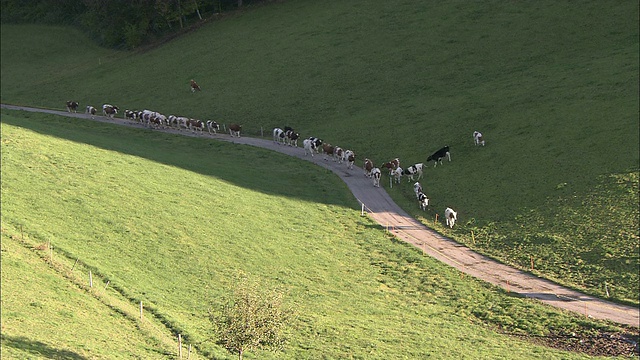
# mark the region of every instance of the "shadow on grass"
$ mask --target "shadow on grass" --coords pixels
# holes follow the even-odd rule
[[[314,183],[316,165],[273,151],[253,146],[234,144],[203,136],[184,136],[191,133],[185,130],[180,134],[156,131],[145,128],[94,121],[84,118],[85,114],[70,114],[71,117],[52,114],[2,109],[2,122],[30,130],[47,136],[51,136],[149,160],[166,165],[217,178],[232,184],[266,194],[300,199],[306,201],[354,208],[353,201],[344,197],[343,193],[331,191],[331,186],[320,181]],[[309,191],[311,188],[324,186],[323,195],[318,195],[318,191]],[[342,182],[336,177],[336,183]]]
[[[27,353],[31,355],[51,359],[71,360],[76,359],[81,360],[86,358],[72,351],[59,349],[52,347],[49,345],[42,342],[29,339],[25,337],[14,337],[3,335],[1,337],[1,343],[3,348],[10,347]]]

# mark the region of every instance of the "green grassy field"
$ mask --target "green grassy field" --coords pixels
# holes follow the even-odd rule
[[[141,301],[157,323],[151,333],[128,339],[138,347],[138,356],[151,358],[156,348],[171,352],[160,330],[173,334],[181,333],[205,357],[225,358],[229,355],[214,345],[207,315],[232,288],[232,279],[241,270],[268,286],[285,290],[287,301],[298,309],[296,320],[288,332],[290,342],[284,354],[254,353],[255,358],[422,358],[426,356],[484,358],[578,358],[582,356],[539,347],[492,331],[498,326],[510,333],[541,335],[617,329],[512,296],[482,282],[466,277],[387,235],[365,217],[360,217],[357,204],[344,185],[327,171],[302,161],[248,147],[38,114],[2,111],[3,345],[19,358],[27,354],[65,351],[88,357],[100,357],[112,348],[82,343],[73,330],[59,332],[57,339],[50,338],[51,324],[42,322],[42,312],[68,317],[69,329],[79,326],[92,327],[91,331],[105,331],[104,338],[135,331],[135,306]],[[36,297],[41,288],[26,288],[11,275],[28,277],[23,259],[29,259],[38,277],[51,280],[42,284],[46,294],[55,291],[65,293],[59,299],[56,293],[34,301],[39,307],[25,306],[25,298]],[[93,300],[86,289],[90,269],[100,296],[114,292],[125,304]],[[51,242],[58,275],[41,263],[48,258],[47,250],[28,250]],[[78,258],[83,268],[75,268],[75,287],[56,285],[75,263]],[[81,311],[74,311],[52,301],[66,304],[74,293]],[[30,343],[32,351],[14,343]],[[101,289],[109,281],[109,292]],[[125,351],[113,356],[128,357]]]
[[[428,168],[423,182],[432,204],[426,214],[418,213],[410,184],[390,191],[393,199],[412,213],[429,221],[449,205],[459,212],[461,226],[446,234],[477,250],[529,271],[532,256],[535,273],[598,296],[606,296],[605,282],[612,300],[638,304],[638,143],[638,3],[588,1],[578,4],[543,1],[532,4],[447,2],[426,4],[398,1],[372,2],[366,6],[342,1],[328,6],[308,0],[274,4],[206,25],[185,37],[144,53],[115,52],[97,48],[80,34],[64,29],[23,26],[2,26],[2,102],[58,108],[68,99],[77,99],[82,106],[112,103],[124,108],[147,109],[228,123],[242,123],[248,136],[289,124],[306,136],[318,136],[331,143],[355,150],[360,162],[366,156],[378,164],[398,156],[404,166],[425,161],[428,154],[446,144],[451,145],[453,162],[437,169]],[[471,135],[475,129],[484,132],[488,145],[484,148],[474,148]],[[204,90],[191,95],[187,82],[194,77]]]
[[[404,166],[423,161],[443,144],[451,145],[453,161],[435,169],[427,165],[423,182],[432,206],[425,214],[417,209],[410,184],[387,189],[396,202],[419,219],[463,244],[513,265],[535,273],[588,293],[638,305],[639,232],[638,227],[638,6],[636,2],[588,1],[578,4],[543,1],[528,4],[454,1],[441,3],[378,1],[363,5],[347,2],[287,1],[252,10],[206,25],[193,33],[146,52],[117,52],[98,48],[78,32],[66,28],[2,25],[1,101],[9,103],[61,109],[71,99],[98,107],[102,103],[243,124],[246,134],[256,136],[263,129],[291,125],[305,136],[318,136],[331,143],[355,150],[359,160],[368,156],[377,164],[399,156]],[[2,230],[15,237],[21,224],[35,245],[50,240],[70,259],[79,257],[102,278],[112,281],[130,303],[145,297],[172,331],[184,330],[206,354],[225,354],[206,344],[205,300],[213,298],[236,269],[247,269],[275,284],[289,284],[297,299],[303,288],[330,302],[319,305],[302,299],[304,312],[314,309],[305,331],[323,324],[323,332],[298,338],[291,356],[327,352],[327,357],[382,357],[403,348],[424,356],[439,341],[464,328],[460,323],[441,325],[452,332],[428,341],[399,329],[382,328],[370,345],[358,343],[368,322],[388,310],[398,321],[403,311],[433,313],[430,304],[406,302],[408,294],[443,296],[446,289],[465,294],[439,305],[461,309],[462,317],[532,333],[577,326],[569,320],[541,320],[546,310],[527,310],[531,304],[493,293],[483,285],[451,280],[453,274],[424,258],[406,265],[389,265],[395,251],[400,259],[414,258],[412,250],[393,244],[353,214],[358,206],[339,181],[326,172],[265,151],[72,121],[3,111]],[[371,288],[356,289],[367,306],[330,312],[332,305],[349,301],[351,283],[369,284]],[[453,231],[432,222],[448,205],[459,211],[460,221]],[[353,278],[344,275],[360,270],[346,253],[357,251],[363,264],[383,264]],[[474,148],[471,134],[475,129],[485,133],[487,147]],[[269,238],[269,246],[247,251],[246,245],[259,238]],[[526,305],[524,321],[502,309]],[[466,356],[491,353],[488,348],[510,349],[486,339],[488,346]],[[307,254],[310,239],[316,252],[334,260],[313,264],[319,257]],[[421,288],[423,278],[447,284],[443,289]],[[204,91],[191,95],[187,81],[196,79]],[[397,275],[380,282],[377,275],[412,273],[411,281]],[[477,301],[474,287],[482,289],[491,300]],[[181,264],[194,266],[182,276],[173,277]],[[295,172],[276,165],[283,161],[293,161]],[[296,257],[297,266],[278,263]],[[94,155],[85,159],[74,154],[89,151]],[[47,138],[32,141],[30,131]],[[306,275],[291,279],[300,267]],[[12,143],[14,133],[26,142]],[[313,290],[320,281],[328,290]],[[242,220],[242,232],[232,225]],[[447,279],[430,277],[443,272]],[[474,329],[491,338],[486,329]]]

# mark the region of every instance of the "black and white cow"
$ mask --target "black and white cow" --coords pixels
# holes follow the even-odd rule
[[[379,168],[373,168],[371,172],[371,176],[373,180],[373,183],[374,187],[380,187],[381,171]]]
[[[418,178],[415,180],[420,180],[423,174],[423,163],[418,163],[409,167],[404,170],[404,175],[406,175],[407,176],[409,181],[414,181],[414,176],[418,174]]]
[[[310,140],[312,144],[311,148],[317,153],[319,154],[322,148],[323,141],[320,139],[316,137],[311,137],[307,139]]]
[[[217,134],[217,132],[219,129],[220,128],[218,123],[215,121],[210,120],[206,122],[206,125],[209,133]]]
[[[288,130],[285,130],[286,141],[287,145],[297,147],[298,145],[298,140],[300,136],[300,134],[296,132],[292,129]]]
[[[437,166],[438,161],[442,166],[442,158],[447,157],[450,163],[451,159],[451,158],[449,146],[444,146],[444,147],[440,149],[431,155],[427,158],[427,162],[432,161],[432,160],[435,162],[434,167]]]
[[[89,114],[90,114],[92,119],[95,119],[95,116],[97,111],[95,107],[89,105],[88,107],[87,105],[85,112]]]
[[[127,109],[124,111],[124,115],[125,119],[134,120],[132,121],[137,121],[138,117],[138,112],[136,111],[132,111]]]
[[[420,208],[424,211],[426,211],[426,208],[429,204],[429,200],[427,196],[422,192],[419,192],[417,196]]]
[[[286,138],[285,131],[282,129],[277,127],[273,129],[273,141],[279,145],[281,144],[285,144]]]
[[[77,109],[79,105],[80,104],[76,101],[66,101],[66,107],[68,112],[70,112],[77,113]]]

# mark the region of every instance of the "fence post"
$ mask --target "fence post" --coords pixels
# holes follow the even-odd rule
[[[363,202],[361,205],[361,216],[364,216],[365,212],[365,206]]]
[[[182,341],[181,334],[178,334],[178,343],[179,347],[178,352],[179,358],[182,359]]]
[[[91,289],[93,286],[92,273],[93,272],[89,271],[89,281]]]
[[[140,318],[142,321],[143,317],[143,303],[144,302],[140,301]]]

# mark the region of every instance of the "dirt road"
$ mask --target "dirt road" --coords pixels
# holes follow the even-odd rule
[[[411,244],[427,254],[465,273],[526,297],[536,299],[544,303],[590,317],[638,327],[640,322],[640,312],[638,307],[621,305],[593,297],[561,286],[555,283],[507,266],[477,253],[456,242],[442,236],[411,217],[394,202],[383,188],[374,188],[370,179],[366,178],[359,167],[349,171],[344,164],[338,164],[331,160],[325,161],[322,156],[305,156],[303,149],[276,144],[270,140],[249,137],[233,138],[227,134],[209,135],[194,135],[189,132],[169,129],[163,131],[192,136],[204,136],[223,141],[249,145],[268,149],[309,161],[332,171],[343,180],[359,202],[363,204],[369,216],[382,226],[387,227],[398,238]],[[43,112],[86,119],[90,119],[89,115],[78,113],[7,105],[1,104],[2,108],[17,110]],[[101,116],[96,116],[96,121],[115,123],[130,126],[141,126],[122,119],[111,120]],[[270,138],[270,128],[266,136]]]

